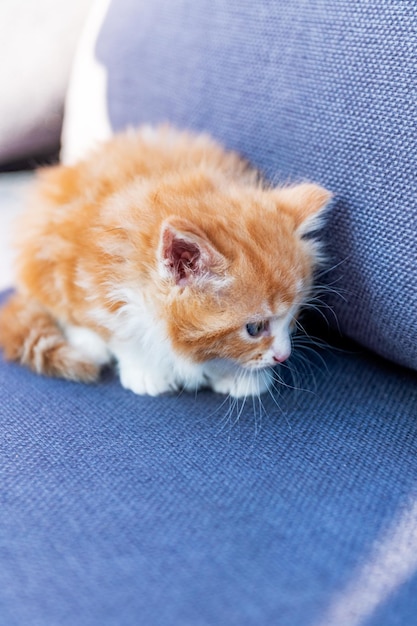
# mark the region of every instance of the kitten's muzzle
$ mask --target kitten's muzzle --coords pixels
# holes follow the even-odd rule
[[[290,351],[286,351],[288,352],[278,353],[274,353],[272,357],[273,361],[276,363],[282,363],[288,359],[291,353]]]

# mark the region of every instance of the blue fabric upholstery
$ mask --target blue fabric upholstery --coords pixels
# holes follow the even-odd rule
[[[401,0],[372,1],[348,0],[318,2],[262,0],[237,2],[202,0],[155,0],[139,3],[134,0],[113,0],[97,44],[97,55],[108,71],[108,106],[114,130],[140,123],[170,121],[180,126],[207,130],[257,164],[272,181],[306,178],[319,182],[336,192],[336,202],[325,234],[331,264],[342,263],[330,280],[343,297],[331,298],[342,331],[380,354],[409,366],[417,368],[417,318],[409,312],[417,310],[417,216],[415,164],[417,145],[415,128],[417,95],[415,55],[417,15],[412,5]]]
[[[229,404],[211,392],[149,399],[125,391],[109,373],[99,385],[87,386],[39,377],[18,366],[0,362],[0,498],[0,624],[6,626],[129,625],[211,626],[320,625],[333,600],[359,578],[361,569],[371,561],[375,541],[385,546],[403,517],[417,501],[417,423],[415,413],[417,390],[415,375],[365,354],[325,353],[328,374],[315,367],[316,387],[310,378],[310,391],[283,390],[281,398],[264,397],[263,410],[249,402],[226,419]],[[365,624],[372,626],[412,625],[417,611],[417,578],[414,574],[393,596],[386,595]],[[375,574],[377,583],[392,571],[381,568]]]

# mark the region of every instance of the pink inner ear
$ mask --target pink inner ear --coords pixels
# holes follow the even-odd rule
[[[213,246],[208,240],[204,232],[186,221],[179,218],[173,218],[166,221],[162,226],[161,240],[158,253],[159,259],[164,267],[164,276],[168,272],[178,285],[186,285],[198,280],[201,287],[201,280],[210,281],[215,285],[215,280],[221,276],[223,278],[227,267],[225,259]],[[177,227],[177,223],[173,224],[173,221],[179,222]]]
[[[192,243],[182,239],[173,238],[169,260],[171,269],[175,277],[176,284],[186,284],[191,276],[201,274],[201,253],[199,247]]]
[[[173,276],[177,285],[184,285],[188,283],[191,278],[203,274],[202,252],[198,244],[183,238],[178,233],[168,228],[163,235],[163,256],[165,265]]]

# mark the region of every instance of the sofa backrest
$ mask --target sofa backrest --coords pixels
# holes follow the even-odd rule
[[[415,53],[417,14],[409,3],[398,0],[362,2],[358,0],[323,1],[227,0],[147,0],[111,0],[95,42],[95,55],[107,75],[106,105],[111,128],[115,131],[130,125],[168,121],[182,127],[208,131],[228,146],[244,154],[273,182],[313,180],[331,189],[336,197],[324,233],[330,266],[338,266],[323,278],[338,295],[328,295],[342,332],[382,355],[417,369],[417,180],[416,171],[417,149],[416,117],[417,89]]]

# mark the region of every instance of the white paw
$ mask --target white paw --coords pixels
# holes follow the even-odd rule
[[[124,388],[130,390],[139,395],[145,395],[156,396],[171,391],[175,391],[177,388],[173,381],[167,381],[164,377],[152,372],[147,372],[140,368],[131,366],[127,367],[125,366],[119,368],[120,381]]]
[[[264,370],[256,372],[247,372],[242,370],[233,376],[229,375],[224,375],[220,378],[211,381],[212,388],[215,392],[231,396],[237,398],[243,398],[251,396],[257,396],[267,391],[272,383],[272,373],[268,370]]]

